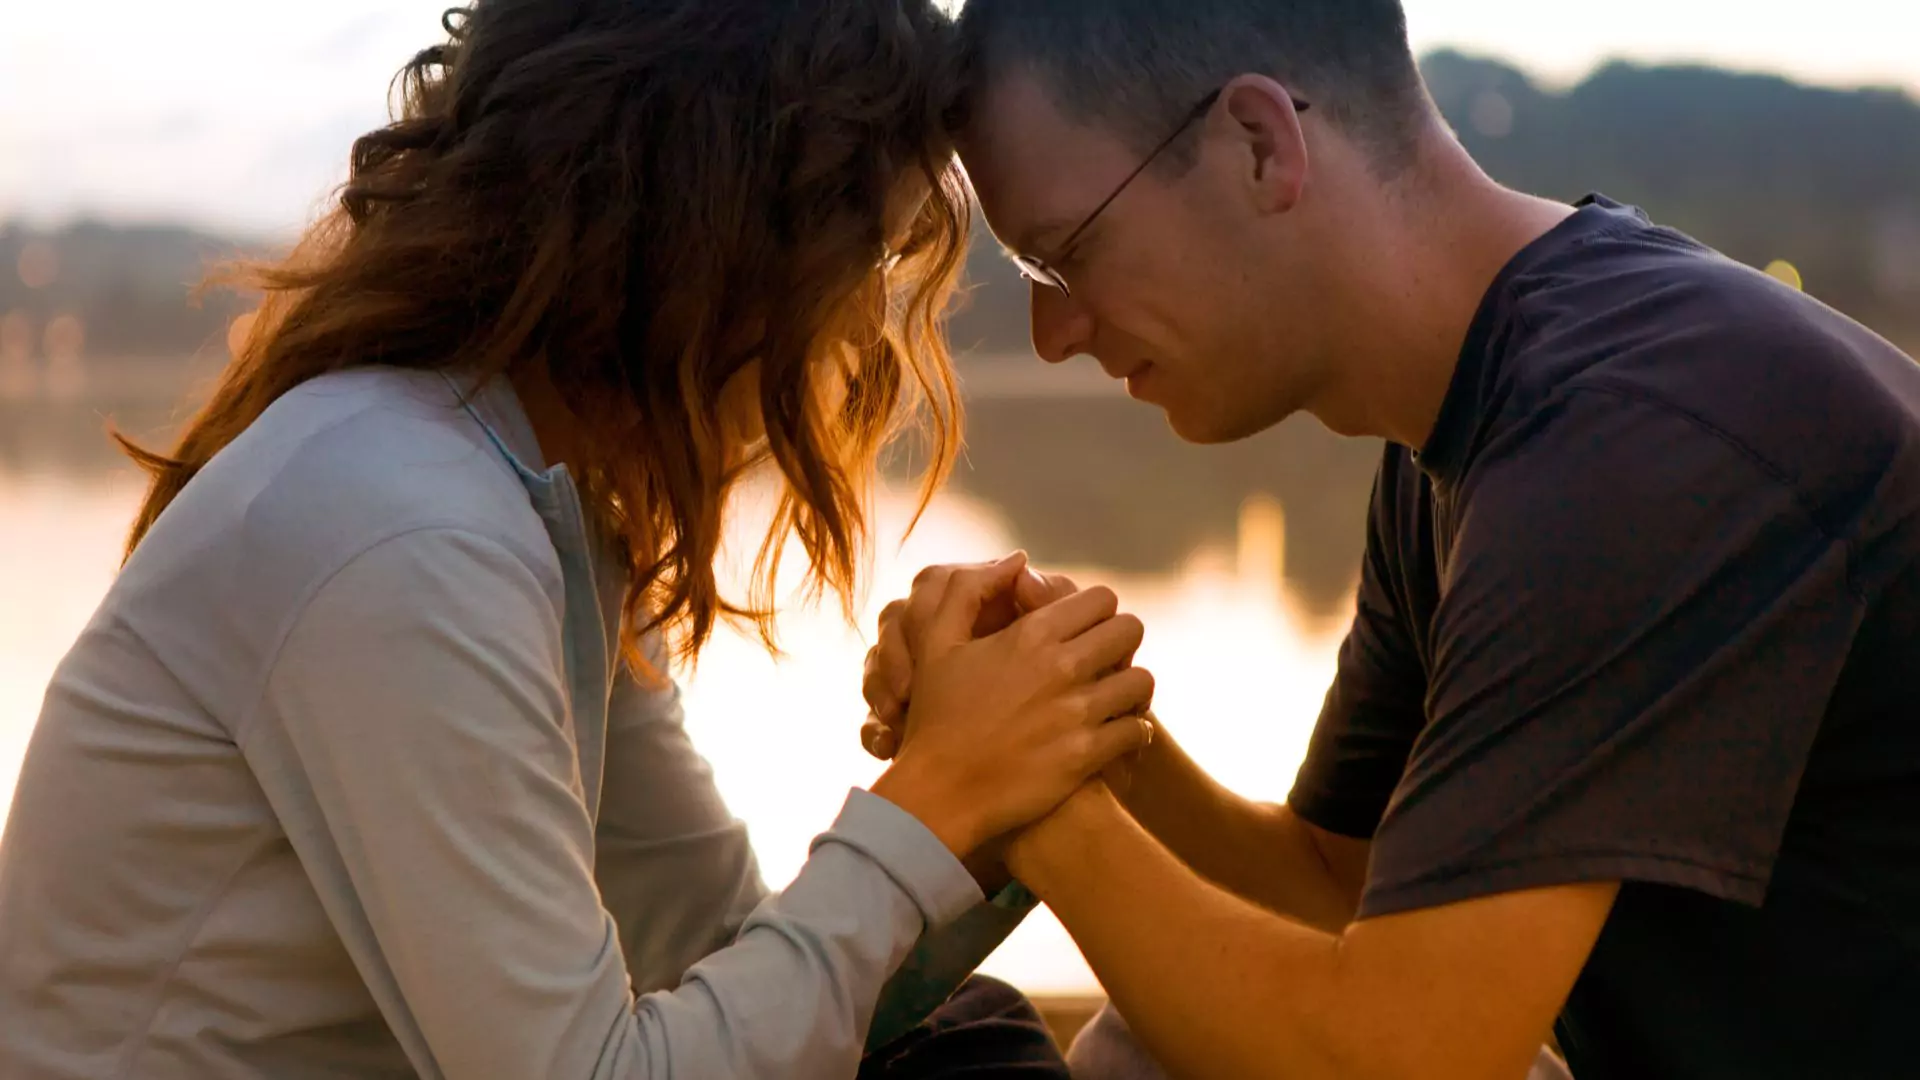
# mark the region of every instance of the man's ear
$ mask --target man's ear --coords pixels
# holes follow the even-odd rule
[[[1299,201],[1310,163],[1301,118],[1290,93],[1273,79],[1258,75],[1242,75],[1225,84],[1216,113],[1224,114],[1226,136],[1234,142],[1234,161],[1239,172],[1238,181],[1261,213],[1286,213]]]

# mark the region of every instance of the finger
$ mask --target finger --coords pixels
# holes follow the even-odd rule
[[[907,658],[907,670],[903,675],[890,670],[897,658],[895,650],[905,649],[905,625],[908,607],[907,600],[895,600],[884,606],[879,617],[876,644],[867,653],[863,667],[862,694],[871,709],[884,719],[903,708],[907,690],[899,685],[903,678],[910,681],[911,657]],[[889,641],[898,641],[890,648]]]
[[[1076,681],[1085,681],[1105,673],[1123,670],[1131,666],[1131,659],[1144,639],[1144,626],[1138,618],[1129,614],[1118,614],[1061,646],[1069,674]]]
[[[877,636],[884,637],[890,628],[905,623],[908,613],[909,599],[898,599],[889,603],[881,610],[877,623]]]
[[[973,637],[978,638],[989,636],[1004,629],[1013,623],[1023,612],[1016,595],[1017,587],[1001,590],[985,602],[977,616],[972,631]]]
[[[1084,700],[1088,717],[1097,722],[1129,714],[1144,714],[1150,709],[1155,687],[1154,678],[1146,668],[1132,667],[1108,676],[1097,682],[1085,692]]]
[[[1051,643],[1071,640],[1114,616],[1118,609],[1118,599],[1110,588],[1096,586],[1056,601],[1022,618],[1016,627],[1024,625],[1037,642]]]
[[[916,576],[911,593],[900,613],[901,629],[912,652],[918,653],[926,628],[932,623],[933,615],[946,591],[950,577],[958,567],[943,565],[928,567]]]
[[[1014,598],[1020,612],[1033,612],[1078,591],[1078,586],[1064,575],[1046,574],[1030,569],[1016,580]]]
[[[918,576],[909,604],[903,613],[910,644],[917,648],[953,573],[971,569],[987,569],[997,563],[976,563],[929,567]],[[987,598],[976,617],[973,633],[974,638],[988,636],[1003,629],[1017,619],[1022,612],[1013,591],[1008,589]]]
[[[864,661],[861,687],[862,697],[874,714],[885,715],[891,710],[892,701],[880,660],[880,650],[878,644],[868,650]]]
[[[911,692],[912,661],[905,634],[900,622],[896,620],[882,624],[880,641],[867,652],[863,672],[862,697],[880,720],[892,722],[904,714],[907,699]]]
[[[890,694],[897,711],[904,711],[905,702],[911,691],[913,659],[910,643],[904,624],[897,622],[885,627],[877,646],[879,667],[886,689]]]
[[[1025,552],[1016,552],[997,563],[986,566],[957,569],[948,578],[946,592],[934,612],[932,622],[926,629],[924,641],[928,649],[949,649],[973,641],[971,631],[984,604],[997,594],[1010,590],[1015,577],[1026,568]]]
[[[872,756],[883,761],[891,760],[897,753],[899,740],[897,731],[879,720],[871,718],[862,725],[861,734],[862,747]]]
[[[892,722],[904,715],[908,692],[901,687],[902,682],[911,679],[910,665],[902,661],[885,659],[886,654],[880,646],[875,646],[867,655],[861,684],[862,696],[872,713],[883,721]]]
[[[1150,744],[1153,732],[1152,724],[1141,716],[1127,716],[1107,722],[1090,732],[1087,742],[1087,754],[1082,766],[1089,774],[1101,771],[1128,755],[1139,752]]]

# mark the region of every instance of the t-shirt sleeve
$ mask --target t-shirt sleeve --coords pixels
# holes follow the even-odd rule
[[[1720,433],[1668,405],[1599,389],[1572,390],[1484,450],[1458,500],[1455,539],[1435,620],[1429,722],[1375,840],[1362,917],[1532,887],[1609,880],[1659,882],[1754,906],[1762,901],[1808,755],[1864,607],[1849,585],[1846,544],[1823,530],[1788,480]]]
[[[1419,535],[1423,511],[1417,476],[1404,448],[1389,446],[1374,485],[1355,616],[1339,652],[1336,672],[1287,803],[1294,813],[1309,823],[1337,835],[1363,839],[1372,837],[1402,776],[1424,722],[1425,673],[1408,627],[1409,590],[1417,585],[1407,579],[1402,548],[1407,538]]]

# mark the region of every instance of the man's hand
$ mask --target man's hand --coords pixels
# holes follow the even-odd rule
[[[975,572],[993,564],[976,564],[969,566],[951,565],[927,567],[916,578],[909,598],[889,603],[880,615],[877,641],[866,657],[862,691],[871,711],[861,731],[862,744],[869,754],[883,761],[894,759],[901,743],[917,655],[932,613],[956,572]],[[971,632],[975,638],[991,635],[1011,625],[1017,618],[1077,592],[1079,587],[1065,576],[1041,574],[1028,567],[1009,586],[984,599]]]
[[[1023,555],[993,565],[952,571],[918,634],[907,721],[894,764],[872,788],[915,816],[963,860],[990,841],[1042,817],[1117,757],[1142,747],[1151,729],[1141,717],[1151,702],[1153,679],[1145,670],[1128,666],[1144,632],[1138,619],[1117,613],[1118,599],[1107,588],[1075,593],[1021,617],[999,631],[975,640],[973,633],[990,599],[1015,589],[1025,567]]]

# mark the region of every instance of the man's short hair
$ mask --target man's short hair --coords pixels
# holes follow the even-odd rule
[[[1405,13],[1400,0],[965,0],[958,21],[964,62],[975,90],[1014,71],[1036,75],[1062,113],[1076,122],[1097,124],[1146,149],[1167,136],[1199,101],[1237,75],[1260,74],[1271,76],[1369,151],[1383,171],[1394,173],[1411,160],[1430,107],[1408,41]]]

